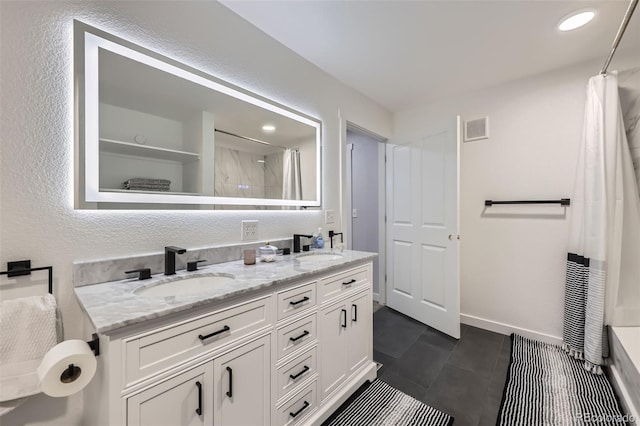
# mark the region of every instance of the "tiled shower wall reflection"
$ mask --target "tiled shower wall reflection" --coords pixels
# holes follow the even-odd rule
[[[259,198],[282,199],[283,172],[283,153],[277,153],[264,156],[223,147],[215,147],[215,195],[223,197]]]

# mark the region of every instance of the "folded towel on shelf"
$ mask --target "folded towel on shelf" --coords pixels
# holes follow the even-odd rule
[[[58,319],[56,299],[52,295],[48,294],[44,296],[23,297],[0,302],[0,402],[6,402],[41,392],[37,373],[37,369],[43,357],[59,341],[58,330]]]
[[[156,191],[170,191],[170,187],[171,181],[164,179],[138,178],[131,178],[123,183],[123,188],[129,190]]]
[[[142,178],[131,178],[126,181],[125,180],[125,184],[141,184],[162,185],[170,185],[171,181],[166,179],[162,179]]]

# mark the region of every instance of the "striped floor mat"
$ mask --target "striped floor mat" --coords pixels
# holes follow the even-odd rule
[[[551,426],[600,425],[622,425],[627,424],[628,417],[621,412],[618,401],[606,376],[593,374],[584,369],[584,362],[571,357],[559,346],[528,339],[518,335],[511,335],[512,347],[510,364],[497,424],[507,426],[516,426],[547,425]]]
[[[380,426],[385,425],[410,426],[445,426],[454,424],[452,417],[433,408],[392,387],[378,378],[343,411],[329,423],[329,426]]]

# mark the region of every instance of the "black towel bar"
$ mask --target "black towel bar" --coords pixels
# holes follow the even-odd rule
[[[507,201],[503,201],[485,200],[485,206],[490,206],[500,204],[559,204],[562,206],[570,206],[570,198],[563,198],[556,200],[525,200]]]
[[[32,271],[48,270],[48,290],[49,294],[53,294],[53,267],[51,266],[39,267],[35,268],[31,268],[31,260],[25,260],[21,261],[7,262],[7,271],[1,271],[0,275],[6,275],[11,278],[17,276],[30,275]]]

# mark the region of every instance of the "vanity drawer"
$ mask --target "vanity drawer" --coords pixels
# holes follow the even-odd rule
[[[288,362],[277,369],[277,398],[278,400],[296,388],[308,378],[315,374],[317,370],[317,347],[312,348]]]
[[[304,388],[295,396],[283,404],[279,407],[276,414],[275,425],[286,426],[291,426],[296,424],[300,424],[302,420],[306,419],[312,412],[316,410],[318,404],[317,395],[317,381],[314,381]]]
[[[319,281],[319,285],[320,297],[322,301],[325,301],[338,296],[344,292],[361,286],[369,282],[368,269],[366,266],[357,268],[324,278]]]
[[[217,313],[205,315],[158,329],[126,340],[123,346],[124,354],[125,376],[124,380],[126,385],[172,366],[183,361],[215,349],[272,324],[272,306],[271,297],[265,297],[217,311]]]
[[[277,358],[280,359],[296,351],[317,338],[316,317],[317,319],[315,312],[314,314],[301,319],[294,322],[277,330]]]
[[[316,282],[312,282],[304,285],[280,292],[277,295],[277,318],[279,321],[310,308],[317,304]]]

